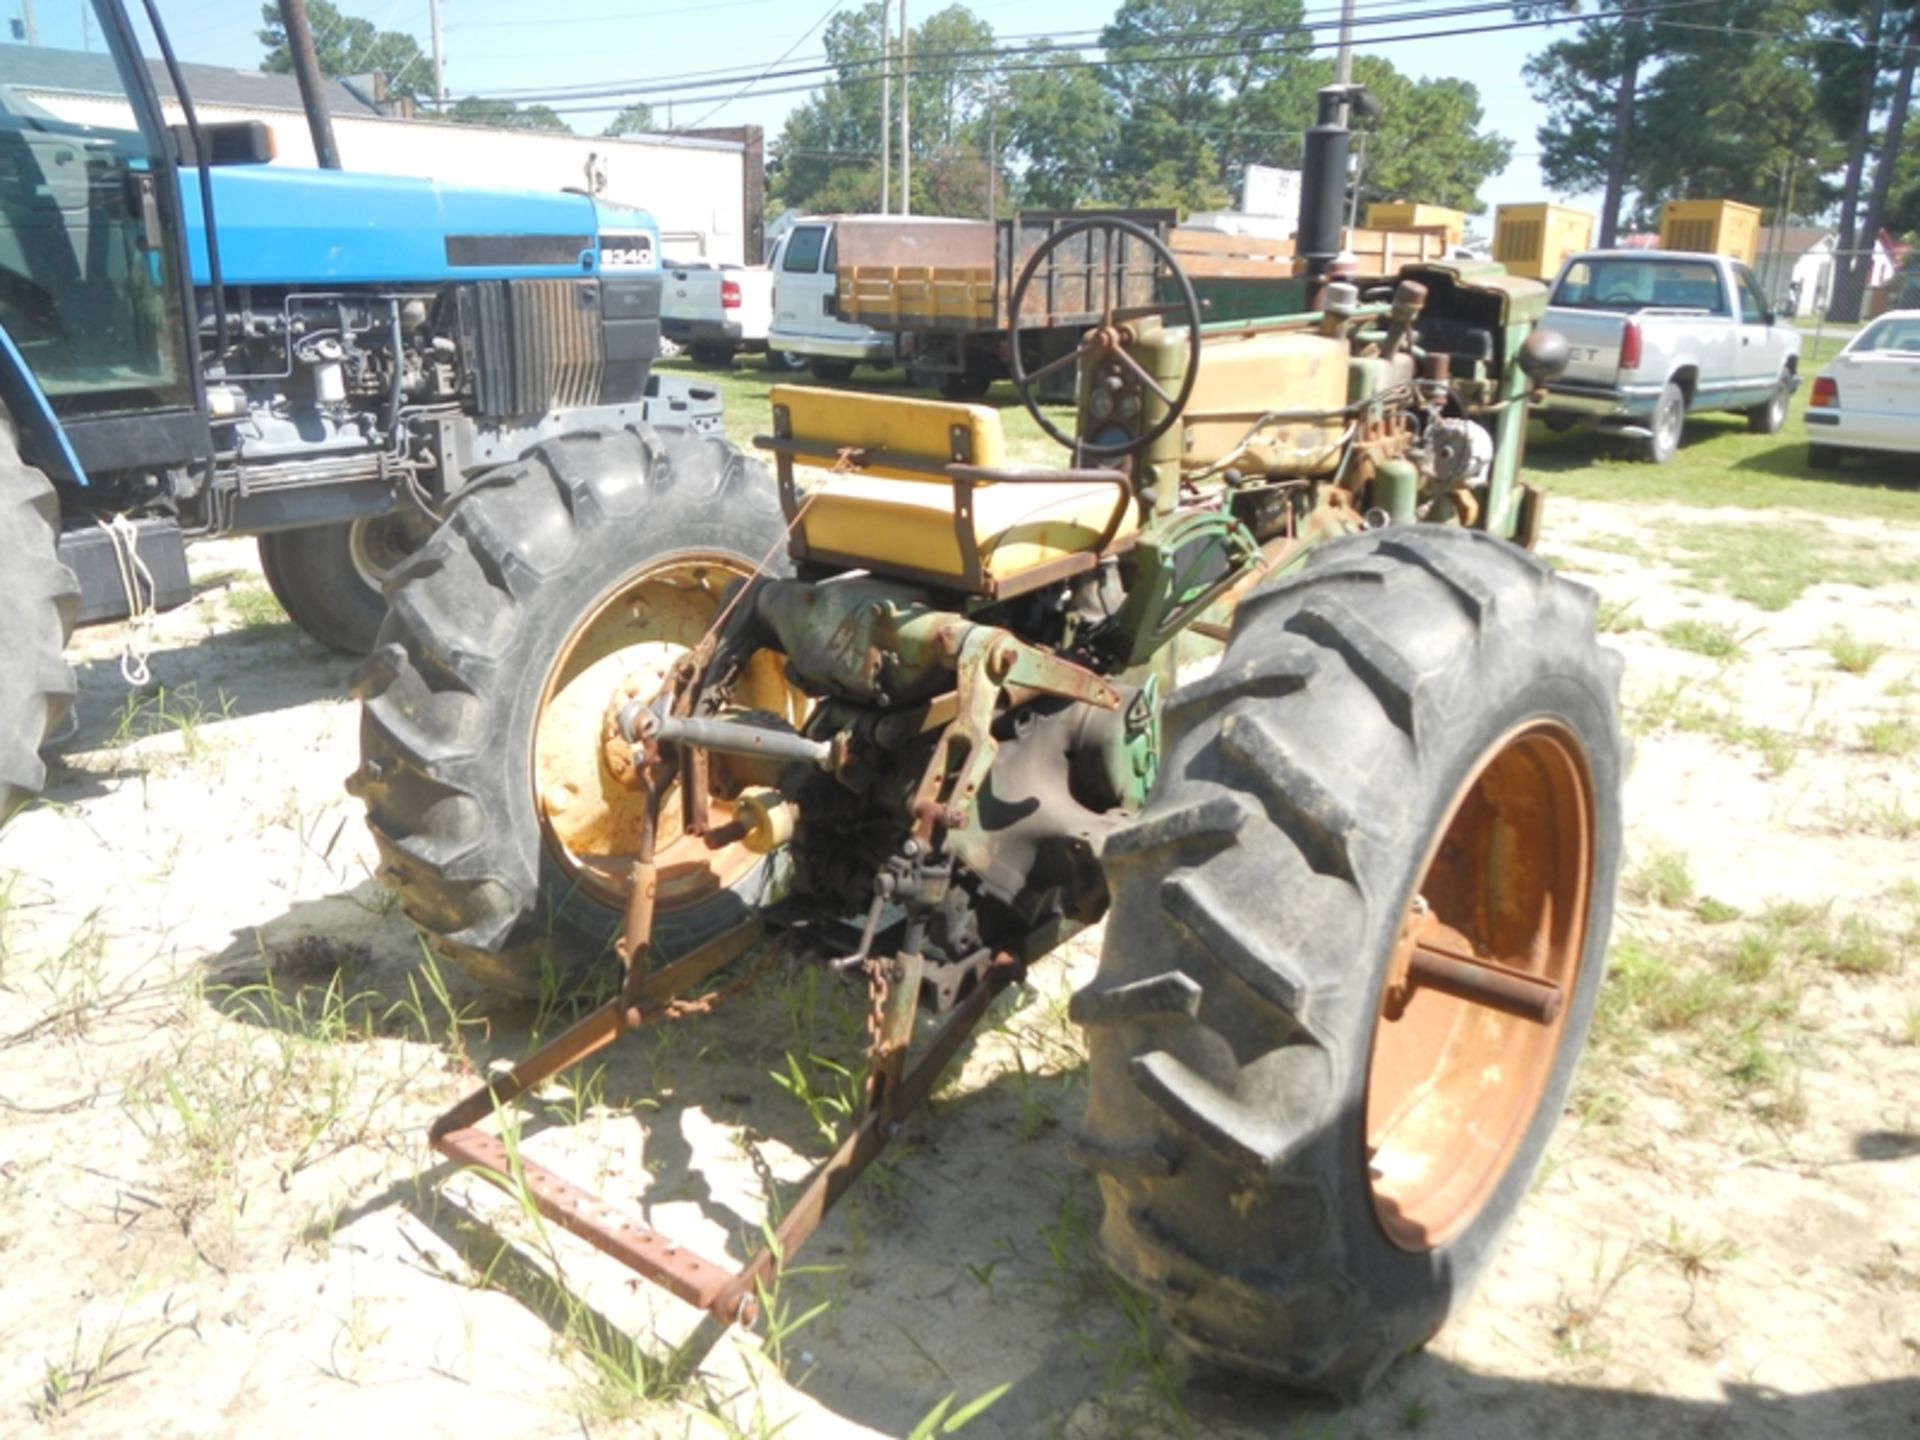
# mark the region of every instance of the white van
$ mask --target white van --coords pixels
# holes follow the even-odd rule
[[[768,263],[774,275],[773,316],[768,338],[769,349],[806,357],[814,374],[824,381],[846,380],[860,363],[888,369],[900,360],[899,335],[840,320],[836,313],[837,279],[834,217],[813,217],[796,222],[776,244]]]

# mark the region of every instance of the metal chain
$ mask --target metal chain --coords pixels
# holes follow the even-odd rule
[[[720,988],[690,999],[676,998],[647,1013],[672,1021],[711,1015],[744,993],[775,966],[781,955],[781,943],[774,941],[767,944],[749,969]]]
[[[881,1054],[885,1016],[892,985],[890,974],[893,963],[891,957],[871,957],[866,964],[870,1000],[867,1020],[869,1064],[877,1064]]]

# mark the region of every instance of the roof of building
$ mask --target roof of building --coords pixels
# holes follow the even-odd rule
[[[0,44],[0,83],[25,91],[50,91],[118,96],[124,91],[110,56],[103,52],[72,51],[48,47]],[[303,107],[296,79],[291,75],[182,62],[180,69],[192,99],[199,103],[249,108],[301,111]],[[328,107],[336,114],[378,115],[385,112],[373,101],[373,76],[326,77],[323,86]],[[163,100],[176,98],[171,78],[160,60],[147,60],[154,85]]]
[[[1765,252],[1803,255],[1817,246],[1832,239],[1835,232],[1825,226],[1788,226],[1778,230],[1763,227],[1759,234],[1759,248]]]

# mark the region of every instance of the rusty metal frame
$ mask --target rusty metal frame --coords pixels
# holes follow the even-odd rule
[[[1025,966],[1011,955],[997,956],[974,991],[953,1012],[910,1066],[904,1040],[876,1058],[875,1078],[857,1122],[812,1176],[774,1229],[772,1244],[762,1245],[738,1271],[698,1255],[522,1156],[479,1124],[551,1078],[595,1054],[630,1031],[669,1017],[674,999],[726,967],[765,932],[754,919],[637,982],[631,993],[609,1001],[504,1073],[493,1077],[436,1121],[428,1134],[433,1149],[455,1163],[523,1191],[543,1216],[722,1324],[753,1324],[758,1315],[760,1289],[815,1233],[831,1208],[894,1136],[899,1120],[926,1098],[938,1076],[1002,990],[1020,978]]]

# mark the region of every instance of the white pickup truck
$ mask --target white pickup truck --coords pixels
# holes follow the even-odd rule
[[[702,261],[682,262],[667,261],[664,267],[661,306],[661,328],[664,338],[686,349],[696,364],[726,367],[739,352],[766,353],[769,369],[802,369],[805,360],[768,349],[768,335],[773,313],[773,272],[766,266],[743,266]]]
[[[1646,458],[1664,464],[1678,448],[1687,412],[1715,410],[1744,412],[1753,431],[1772,435],[1781,428],[1798,375],[1801,336],[1790,324],[1777,320],[1752,272],[1743,264],[1723,256],[1654,250],[1585,252],[1567,260],[1555,281],[1544,326],[1561,332],[1570,344],[1570,363],[1535,410],[1551,428],[1564,430],[1583,420],[1642,439]]]

